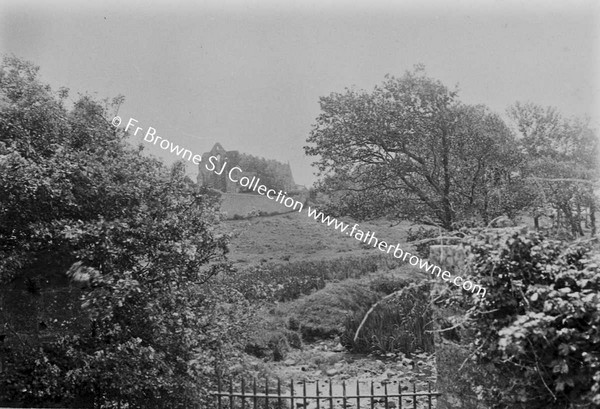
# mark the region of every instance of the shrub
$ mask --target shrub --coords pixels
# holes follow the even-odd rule
[[[190,407],[202,403],[214,385],[214,372],[237,345],[247,307],[208,283],[212,276],[225,269],[228,237],[214,233],[214,225],[219,219],[217,195],[205,189],[200,190],[185,175],[185,166],[181,161],[168,169],[158,161],[144,156],[127,142],[125,133],[111,125],[109,111],[121,104],[123,98],[115,98],[113,106],[81,96],[68,111],[65,106],[66,91],[62,90],[56,95],[36,78],[38,68],[10,56],[5,58],[0,69],[0,130],[0,284],[11,283],[37,270],[44,283],[48,277],[62,276],[77,260],[94,272],[82,296],[81,310],[89,325],[74,331],[62,331],[38,342],[38,334],[18,334],[7,321],[7,340],[2,355],[6,366],[0,374],[0,399],[27,406],[56,402],[75,407],[78,397],[95,397],[90,403],[98,407],[135,407],[158,408]],[[228,301],[241,309],[232,308],[230,314],[217,313],[219,303]]]
[[[283,331],[276,330],[272,331],[261,331],[255,334],[247,344],[244,349],[246,353],[250,354],[259,358],[265,358],[269,360],[279,361],[285,359],[286,356],[290,349],[286,335]]]
[[[293,348],[297,349],[301,349],[302,347],[302,341],[301,334],[298,332],[289,330],[285,330],[285,335],[289,345]]]
[[[600,255],[587,245],[576,243],[572,244],[546,239],[540,233],[512,230],[490,232],[480,231],[468,240],[470,255],[469,271],[475,281],[488,288],[488,295],[483,299],[457,291],[447,303],[471,308],[464,328],[475,335],[469,346],[479,365],[490,365],[495,368],[491,381],[482,385],[479,378],[470,381],[480,385],[482,396],[494,407],[537,408],[600,407],[600,397]]]
[[[293,317],[289,317],[288,322],[288,328],[291,330],[296,331],[300,329],[300,323],[296,318],[292,316]]]

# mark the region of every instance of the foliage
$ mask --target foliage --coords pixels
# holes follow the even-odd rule
[[[247,299],[251,301],[259,300],[272,301],[290,301],[324,288],[327,282],[351,278],[357,278],[376,271],[381,268],[388,268],[393,267],[388,256],[383,255],[373,255],[360,257],[348,257],[331,260],[305,261],[300,261],[283,264],[270,263],[252,267],[231,273],[223,278],[223,282],[240,292]]]
[[[280,307],[285,310],[286,315],[293,318],[299,325],[299,330],[305,340],[309,341],[318,338],[331,338],[343,332],[345,318],[355,312],[369,307],[379,298],[378,294],[370,290],[363,280],[349,279],[338,283],[328,283],[326,287],[312,294],[295,301],[289,305]]]
[[[374,291],[386,295],[388,295],[407,287],[411,282],[415,282],[412,278],[408,278],[394,274],[380,274],[375,277],[369,282],[369,288]]]
[[[247,323],[249,328],[244,346],[244,351],[248,354],[261,358],[265,361],[274,360],[284,360],[291,347],[298,349],[302,347],[302,340],[301,335],[298,331],[298,327],[293,329],[288,326],[285,318],[276,312],[268,302],[262,305],[255,303],[253,306],[256,312]]]
[[[254,172],[263,184],[269,188],[277,190],[286,190],[294,187],[293,178],[289,166],[275,160],[270,160],[246,154],[240,154],[239,165],[245,172]]]
[[[247,309],[242,299],[218,286],[207,283],[210,278],[226,268],[227,237],[215,234],[212,225],[218,221],[217,196],[206,191],[198,191],[185,175],[182,163],[167,170],[160,162],[145,157],[126,143],[126,135],[107,121],[111,110],[122,101],[122,97],[102,104],[86,96],[80,97],[69,110],[65,106],[68,91],[62,89],[56,97],[50,88],[37,80],[37,67],[12,57],[5,57],[0,75],[0,280],[5,283],[29,278],[62,276],[76,260],[88,268],[89,287],[83,295],[82,309],[90,322],[82,332],[63,334],[45,343],[8,344],[6,369],[0,375],[0,398],[26,405],[51,402],[112,407],[125,404],[131,407],[188,407],[204,397],[227,352],[240,340]]]
[[[452,91],[439,82],[425,76],[421,68],[417,67],[414,72],[408,72],[400,78],[389,76],[370,93],[349,89],[344,93],[335,93],[320,99],[321,112],[307,141],[310,145],[305,147],[306,154],[320,158],[316,161],[321,178],[320,189],[331,196],[340,213],[349,214],[359,219],[386,216],[440,225],[450,230],[455,222],[467,218],[479,218],[486,224],[491,219],[505,213],[513,215],[523,204],[514,200],[520,196],[506,194],[523,188],[520,181],[511,177],[511,171],[520,160],[513,135],[500,118],[482,106],[469,106],[458,102],[456,91]]]
[[[440,229],[426,228],[420,226],[416,229],[409,228],[407,232],[407,242],[419,241],[428,239],[438,237],[442,235]],[[417,254],[422,258],[426,258],[429,257],[429,249],[431,245],[438,244],[434,241],[427,241],[425,242],[416,244],[415,246]]]
[[[470,272],[476,281],[489,290],[485,299],[470,298],[463,292],[457,292],[450,303],[470,308],[464,328],[474,334],[472,349],[478,365],[491,365],[496,369],[493,381],[480,389],[481,394],[493,407],[562,408],[575,406],[596,407],[600,404],[600,294],[599,254],[583,243],[570,244],[546,239],[539,233],[510,230],[491,232],[481,231],[468,240]]]
[[[429,303],[429,287],[427,283],[412,284],[397,291],[393,296],[377,305],[369,315],[366,322],[361,328],[358,338],[354,341],[355,334],[369,308],[359,310],[346,318],[345,329],[341,338],[342,342],[350,351],[361,353],[368,353],[372,352],[385,353],[403,352],[409,354],[418,350],[428,352],[433,352],[433,335],[428,331],[432,329],[431,312],[431,307]]]
[[[245,352],[260,358],[264,358],[268,360],[280,361],[284,359],[289,351],[290,347],[286,334],[279,331],[262,331],[256,336],[251,338],[250,342],[247,343],[245,347]]]
[[[596,234],[595,215],[597,199],[594,194],[594,184],[600,178],[600,168],[599,157],[600,141],[597,135],[589,126],[589,120],[563,118],[556,109],[550,107],[546,108],[530,103],[525,104],[517,103],[507,110],[517,132],[519,146],[527,159],[520,167],[520,171],[525,178],[529,203],[527,207],[536,225],[539,229],[539,218],[544,216],[552,218],[554,234],[566,227],[573,237],[584,234],[581,225],[582,221],[591,228],[591,235]]]

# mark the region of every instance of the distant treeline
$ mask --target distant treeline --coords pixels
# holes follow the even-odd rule
[[[260,178],[261,183],[273,189],[287,191],[295,188],[295,184],[289,164],[284,164],[276,160],[260,158],[247,154],[240,153],[239,166],[246,172],[253,172]]]

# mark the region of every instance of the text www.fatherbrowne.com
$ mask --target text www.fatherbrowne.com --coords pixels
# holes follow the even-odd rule
[[[443,271],[439,266],[432,264],[411,253],[403,251],[398,244],[394,245],[390,245],[384,241],[378,239],[373,232],[367,231],[366,233],[358,228],[358,224],[354,224],[348,232],[350,225],[329,216],[326,216],[321,212],[308,206],[308,216],[313,218],[318,221],[344,233],[364,243],[371,245],[388,254],[393,252],[393,256],[404,261],[409,257],[408,261],[411,265],[416,266],[425,271],[435,275],[437,270],[437,277],[441,277],[444,281],[451,281],[455,286],[460,287],[467,291],[475,293],[483,298],[486,294],[486,289],[483,287],[459,276],[453,277],[451,273],[447,271]]]
[[[435,275],[437,269],[437,277],[441,277],[445,281],[450,281],[455,285],[480,296],[485,297],[487,290],[483,287],[459,276],[453,277],[450,272],[442,270],[439,266],[431,264],[417,256],[402,250],[399,245],[389,245],[384,241],[379,240],[371,231],[364,232],[358,228],[358,224],[354,224],[348,232],[350,225],[325,215],[321,212],[308,206],[307,211],[309,217],[328,225],[360,241],[376,247],[380,250],[389,254],[393,251],[393,256],[404,261],[408,258],[410,264]],[[233,182],[239,184],[243,187],[284,205],[288,208],[302,212],[305,204],[291,197],[286,196],[287,192],[271,190],[261,183],[260,179],[253,175],[247,175],[238,165],[228,169],[227,177]],[[144,134],[144,128],[137,126],[138,120],[130,118],[124,131],[131,129],[135,137],[141,131],[144,141],[156,145],[158,141],[161,149],[167,149],[186,160],[186,153],[190,161],[197,165],[203,160],[202,156],[197,154],[193,155],[191,151],[173,143],[165,138],[156,135],[156,128],[149,127]],[[206,169],[218,175],[222,175],[228,168],[227,162],[221,164],[217,157],[211,155],[205,163]],[[118,127],[121,123],[121,118],[117,116],[112,121],[113,126]]]

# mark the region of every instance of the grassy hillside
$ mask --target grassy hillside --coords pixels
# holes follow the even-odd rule
[[[254,211],[261,211],[267,213],[285,213],[290,212],[290,209],[280,203],[261,195],[234,193],[222,193],[222,198],[221,211],[225,214],[227,219],[230,219],[236,216],[246,216]]]
[[[234,263],[247,265],[265,262],[289,262],[304,260],[319,260],[337,258],[347,255],[354,256],[372,254],[383,254],[380,250],[366,244],[327,225],[308,217],[306,211],[268,217],[258,217],[247,220],[229,220],[224,222],[222,227],[225,231],[234,232],[234,237],[230,246],[231,252],[229,256]],[[400,243],[402,248],[407,250],[411,247],[406,245],[406,231],[412,225],[408,222],[403,222],[399,225],[391,227],[389,222],[383,220],[359,223],[359,230],[375,232],[375,237],[392,245]],[[348,218],[342,218],[343,221],[352,225],[356,222]]]

